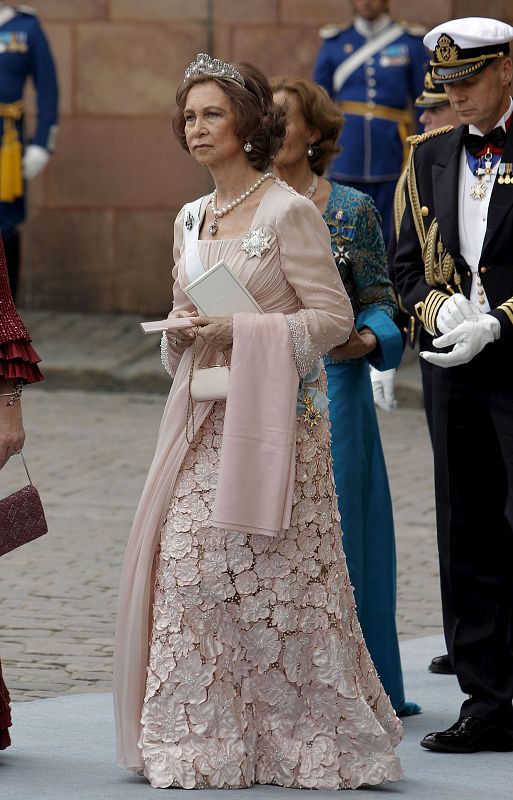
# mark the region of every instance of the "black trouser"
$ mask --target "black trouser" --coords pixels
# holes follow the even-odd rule
[[[462,690],[471,697],[463,703],[461,716],[469,714],[513,731],[513,374],[510,355],[500,342],[489,346],[469,364],[449,369],[433,368],[433,441],[435,461],[435,485],[444,629],[449,653]]]
[[[18,281],[20,254],[20,238],[18,229],[12,229],[2,235],[3,244],[7,263],[9,282],[13,299],[16,299]]]
[[[434,366],[423,358],[419,358],[421,372],[424,406],[431,442],[433,442],[433,389],[432,387]],[[419,333],[419,351],[436,351],[432,344],[433,337],[422,328]]]

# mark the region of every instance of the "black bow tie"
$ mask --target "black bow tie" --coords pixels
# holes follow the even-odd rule
[[[504,148],[506,137],[506,131],[501,127],[497,127],[487,134],[482,136],[471,134],[467,132],[464,136],[464,145],[471,155],[476,155],[486,150],[487,144],[496,148]]]

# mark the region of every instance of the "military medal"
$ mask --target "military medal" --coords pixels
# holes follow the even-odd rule
[[[503,184],[510,185],[513,181],[513,164],[508,162],[504,162],[499,164],[498,171],[498,183],[502,185]]]
[[[489,149],[488,149],[485,156],[485,162],[484,167],[478,166],[475,173],[477,180],[471,187],[470,198],[474,200],[482,200],[486,196],[487,186],[482,179],[486,177],[486,182],[490,182],[493,166],[493,157]]]
[[[470,193],[470,198],[474,200],[480,200],[484,199],[487,190],[487,186],[483,183],[480,175],[477,182],[472,185]]]
[[[306,407],[303,418],[308,427],[312,430],[314,426],[318,425],[318,424],[322,417],[320,412],[315,408],[313,399],[311,395],[307,392],[305,392],[302,399]]]

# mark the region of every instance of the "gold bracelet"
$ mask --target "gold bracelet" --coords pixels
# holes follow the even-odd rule
[[[4,393],[0,393],[0,397],[9,397],[11,398],[7,405],[8,406],[14,406],[17,401],[20,400],[22,394],[23,388],[23,382],[19,379],[11,392]]]

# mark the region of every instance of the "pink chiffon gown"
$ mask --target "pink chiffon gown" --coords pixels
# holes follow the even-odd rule
[[[162,421],[156,453],[132,530],[123,569],[115,659],[115,697],[119,765],[143,773],[153,787],[230,788],[259,784],[335,790],[398,780],[403,773],[394,750],[403,730],[381,685],[363,640],[342,548],[340,523],[334,486],[327,410],[311,430],[301,415],[297,417],[294,493],[290,527],[273,537],[216,528],[211,522],[222,446],[225,402],[202,404],[195,439],[189,447],[184,438],[188,374],[191,361],[190,348],[182,355],[169,349],[169,361],[175,379]],[[264,193],[250,230],[263,230],[270,247],[251,257],[241,247],[241,240],[199,241],[199,254],[205,270],[223,258],[240,277],[266,312],[283,312],[288,319],[298,375],[304,376],[325,352],[348,337],[353,321],[350,304],[332,259],[329,233],[314,205],[277,180]],[[175,225],[174,309],[193,309],[182,289],[189,281],[183,246],[183,210]],[[200,355],[203,364],[213,363],[216,356],[204,347]],[[326,392],[326,377],[323,369],[314,387]],[[272,395],[267,409],[272,417]],[[251,473],[240,478],[251,482]]]

